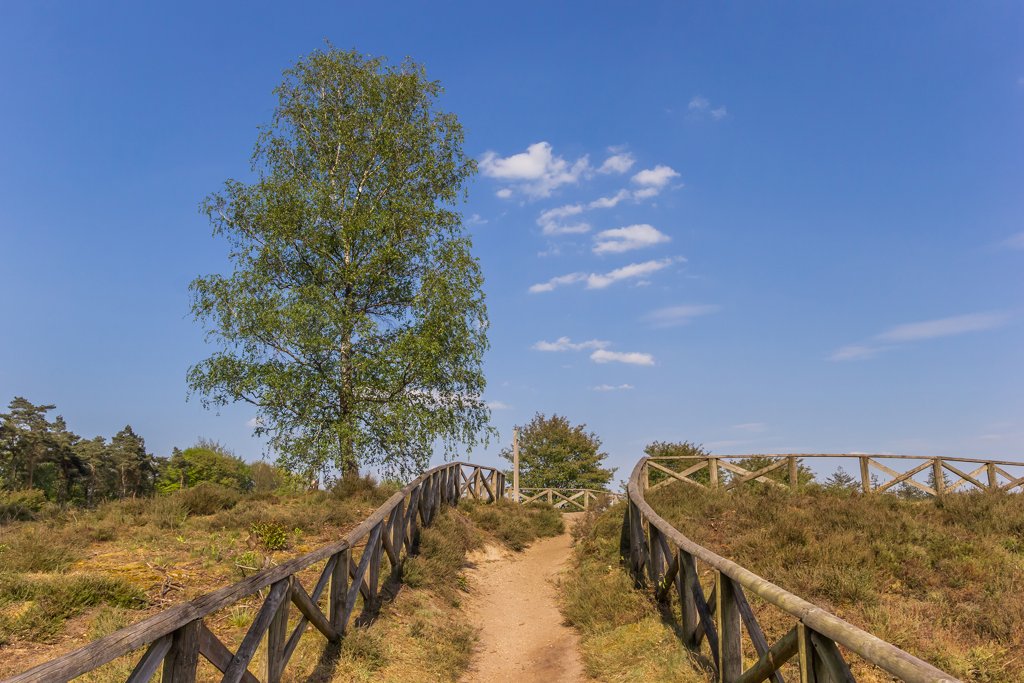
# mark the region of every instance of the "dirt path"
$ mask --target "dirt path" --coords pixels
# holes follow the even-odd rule
[[[571,540],[568,530],[578,515],[566,514],[567,532],[559,537],[538,540],[522,553],[506,553],[493,548],[475,559],[477,566],[468,572],[473,592],[466,609],[480,630],[480,638],[473,664],[463,681],[568,682],[577,683],[585,680],[575,631],[564,624],[558,608],[557,589],[553,582],[569,559]]]

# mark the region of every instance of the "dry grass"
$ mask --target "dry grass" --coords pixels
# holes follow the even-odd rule
[[[749,488],[728,495],[675,485],[651,493],[647,501],[665,518],[692,539],[781,586],[966,681],[1024,681],[1024,525],[1024,496],[975,493],[949,496],[944,499],[909,500],[890,495],[862,496],[818,489],[794,496],[765,487]],[[783,613],[754,599],[752,604],[770,640],[780,636],[793,624]],[[852,655],[851,663],[858,680],[888,680]]]
[[[647,595],[635,589],[619,561],[619,535],[624,507],[620,504],[602,512],[591,512],[574,527],[574,566],[563,578],[561,587],[563,616],[580,631],[582,654],[587,674],[597,680],[610,682],[647,681],[705,682],[711,678],[696,664],[680,644],[671,626],[663,621],[656,606]]]
[[[341,491],[285,496],[222,496],[220,490],[106,504],[96,510],[0,525],[0,678],[52,658],[172,605],[221,587],[267,566],[336,540],[394,492],[395,488],[361,480],[347,483]],[[542,507],[526,511],[507,505],[487,506],[464,501],[457,510],[446,510],[421,535],[420,554],[406,561],[403,588],[383,606],[371,626],[351,628],[340,649],[329,647],[314,631],[307,632],[289,665],[286,680],[337,681],[418,681],[455,680],[467,667],[476,635],[458,608],[467,585],[462,573],[467,552],[489,541],[518,548],[534,538],[562,531],[559,513]],[[207,617],[207,623],[230,648],[238,645],[260,606],[258,595]],[[117,660],[81,679],[98,683],[126,679],[138,654]],[[323,562],[301,573],[302,584],[311,588],[323,567]],[[198,680],[220,680],[210,665],[202,664]],[[252,667],[258,673],[263,653],[258,653]],[[381,582],[391,573],[385,558]],[[274,528],[273,543],[268,543],[267,528]],[[286,547],[271,552],[267,545]],[[293,609],[292,626],[299,620]]]

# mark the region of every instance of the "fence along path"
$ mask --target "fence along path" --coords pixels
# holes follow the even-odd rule
[[[600,500],[606,499],[615,503],[624,498],[623,494],[594,489],[543,488],[520,488],[520,502],[524,504],[535,502],[545,502],[558,509],[570,511],[586,511]]]
[[[386,556],[395,579],[406,556],[417,548],[420,526],[429,526],[443,504],[454,505],[464,496],[492,502],[504,496],[505,474],[493,468],[458,462],[430,469],[398,492],[341,540],[256,574],[230,586],[166,610],[72,652],[8,679],[4,683],[47,683],[70,680],[141,648],[147,648],[128,678],[129,683],[147,681],[162,667],[164,683],[190,683],[195,680],[200,655],[222,673],[224,683],[258,683],[249,668],[262,639],[267,636],[265,682],[278,683],[295,648],[310,625],[330,642],[342,641],[360,598],[366,614],[379,606],[382,562]],[[233,653],[204,622],[204,617],[269,587],[262,605],[237,649]],[[297,575],[300,571],[327,560],[312,591],[302,586]],[[302,616],[289,634],[290,605],[294,605]],[[328,591],[326,613],[320,606],[324,591]]]
[[[693,486],[728,489],[755,481],[796,490],[799,486],[799,460],[803,458],[857,458],[860,464],[862,490],[866,493],[885,493],[902,482],[929,495],[942,496],[972,487],[984,491],[1012,491],[1024,486],[1024,477],[1013,472],[1024,468],[1024,463],[957,458],[880,455],[782,455],[762,456],[692,456],[642,458],[632,472],[627,487],[628,504],[623,519],[620,550],[638,588],[649,588],[664,607],[678,609],[684,645],[697,652],[706,640],[720,683],[785,683],[780,668],[795,656],[801,683],[845,683],[854,680],[842,651],[852,652],[903,681],[914,683],[953,682],[957,679],[922,660],[812,604],[690,540],[657,514],[645,500],[645,491],[681,481]],[[783,637],[770,646],[746,598],[748,592],[788,614],[797,622]],[[697,561],[711,567],[715,581],[707,598],[699,579]],[[884,459],[924,461],[902,473],[879,462]],[[754,471],[730,461],[767,457],[769,464]],[[750,664],[743,661],[744,631],[758,658]],[[871,466],[892,478],[885,483],[875,483],[870,472]],[[931,468],[932,479],[930,487],[912,478]],[[709,470],[705,483],[690,478],[704,467]],[[719,476],[719,467],[733,473],[726,483]],[[776,479],[765,476],[784,467],[786,475]],[[959,477],[955,482],[946,482],[945,470]],[[651,486],[652,473],[665,478]]]

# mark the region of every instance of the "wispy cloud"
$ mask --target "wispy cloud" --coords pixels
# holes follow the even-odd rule
[[[602,364],[613,362],[636,365],[647,366],[652,366],[655,364],[653,356],[649,353],[631,352],[622,352],[612,351],[605,349],[600,349],[593,352],[590,356],[591,360],[597,363]]]
[[[1024,250],[1024,232],[1019,232],[1009,237],[1001,243],[1002,247],[1010,249],[1017,249]]]
[[[552,291],[558,287],[585,282],[587,289],[603,289],[617,282],[630,279],[639,279],[670,266],[674,261],[686,261],[681,257],[675,257],[630,264],[603,274],[577,272],[555,277],[545,282],[532,285],[528,290],[532,293],[540,293]]]
[[[526,151],[502,158],[495,152],[487,151],[480,160],[480,169],[485,176],[509,182],[529,198],[540,198],[550,196],[551,192],[562,185],[574,184],[591,171],[589,157],[585,155],[571,163],[562,157],[554,154],[550,143],[543,141],[529,145]],[[506,198],[511,196],[513,188],[504,188],[509,192],[498,195]]]
[[[537,224],[541,227],[544,235],[549,236],[569,234],[579,234],[588,232],[592,227],[587,223],[582,221],[565,222],[566,218],[577,216],[583,212],[584,208],[581,204],[571,204],[542,211],[537,220]]]
[[[679,305],[658,309],[644,316],[644,320],[650,323],[655,327],[673,327],[687,324],[697,317],[717,312],[720,308],[715,305]]]
[[[605,160],[598,169],[598,173],[606,174],[613,173],[622,174],[627,172],[631,169],[635,162],[634,156],[627,152],[619,152],[612,155],[605,159]]]
[[[590,388],[592,391],[601,392],[607,392],[628,390],[632,390],[635,388],[632,384],[623,384],[616,385],[602,384]]]
[[[671,241],[670,237],[648,224],[637,224],[620,228],[605,230],[595,235],[595,244],[592,251],[597,254],[614,253],[620,253],[632,250],[639,249]]]
[[[767,427],[766,423],[762,422],[751,422],[747,423],[743,423],[731,426],[731,429],[739,431],[750,432],[754,433],[759,432],[763,432]]]
[[[663,165],[656,165],[653,169],[643,169],[632,177],[632,182],[640,187],[631,194],[633,198],[638,201],[656,196],[666,187],[673,178],[677,178],[680,174],[669,166]]]
[[[891,342],[908,342],[957,335],[972,332],[990,330],[1000,327],[1007,322],[1009,317],[1006,313],[998,312],[986,312],[952,317],[934,320],[899,325],[876,336],[876,340]]]
[[[632,194],[627,190],[624,189],[620,190],[614,195],[606,197],[601,197],[588,203],[587,207],[593,209],[598,208],[613,208],[619,204],[622,201],[629,198]]]
[[[576,343],[572,342],[570,338],[564,336],[557,339],[553,342],[543,341],[536,342],[531,348],[538,351],[551,352],[573,351],[597,349],[604,349],[611,345],[610,341],[598,340],[595,339]]]
[[[725,118],[728,114],[726,107],[722,105],[713,106],[711,102],[705,97],[696,94],[690,101],[688,105],[688,109],[691,115],[699,117],[708,116],[717,121]]]
[[[485,405],[491,410],[505,410],[512,409],[510,405],[501,401],[490,401]]]
[[[902,344],[997,329],[1006,324],[1010,319],[1010,314],[996,311],[970,314],[898,325],[873,336],[869,342],[844,346],[835,351],[828,359],[835,361],[863,360],[874,357],[885,351]]]

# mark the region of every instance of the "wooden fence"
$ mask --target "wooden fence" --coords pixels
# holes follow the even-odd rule
[[[525,504],[536,502],[545,502],[552,505],[557,509],[587,511],[600,500],[604,499],[617,502],[623,498],[623,494],[601,490],[587,489],[543,488],[520,488],[520,503]]]
[[[200,655],[223,674],[223,683],[259,683],[250,670],[256,651],[266,635],[265,682],[278,683],[298,643],[311,624],[328,642],[341,642],[360,600],[365,615],[379,607],[383,560],[387,559],[392,579],[397,578],[405,557],[417,548],[420,525],[429,526],[443,504],[456,505],[461,496],[494,501],[504,496],[505,482],[502,471],[467,463],[450,463],[429,470],[395,494],[342,540],[258,573],[232,585],[161,612],[134,625],[115,632],[84,647],[8,679],[5,683],[50,683],[72,679],[143,647],[147,648],[128,677],[128,683],[146,682],[162,667],[162,683],[190,683],[195,680]],[[204,617],[260,592],[263,603],[236,651],[232,652],[204,622]],[[309,592],[299,581],[298,572],[327,560],[314,587]],[[289,633],[289,612],[293,604],[301,616]],[[320,606],[326,591],[326,611]]]
[[[800,468],[802,460],[843,459],[856,463],[859,471],[859,486],[862,493],[879,493],[893,490],[896,486],[909,487],[927,495],[938,496],[963,490],[1003,491],[1024,490],[1024,464],[1018,462],[951,457],[925,457],[908,455],[828,454],[771,454],[767,455],[727,455],[673,456],[645,458],[641,481],[645,487],[656,489],[676,481],[700,487],[730,489],[754,481],[796,491],[800,485]],[[757,470],[748,469],[740,463],[753,461],[765,464]],[[903,471],[896,470],[897,463],[910,465],[910,469]],[[922,476],[926,477],[926,483],[915,479]],[[699,474],[702,480],[694,479]]]
[[[953,682],[952,676],[792,594],[744,568],[691,541],[657,514],[645,500],[646,481],[651,461],[645,458],[635,466],[627,486],[628,503],[624,517],[620,544],[622,555],[639,588],[650,588],[665,608],[678,609],[682,640],[690,649],[699,650],[706,639],[720,683],[785,683],[780,668],[795,656],[801,683],[845,683],[854,680],[840,648],[856,654],[901,680],[916,683]],[[791,616],[795,625],[775,643],[770,646],[745,596],[751,594]],[[699,578],[699,562],[713,569],[714,583],[707,598]],[[743,662],[743,632],[757,654],[757,661]],[[739,474],[738,480],[749,481],[768,473],[763,469]],[[703,460],[701,466],[721,464],[721,455]],[[780,467],[792,467],[788,456],[775,456],[782,458]],[[693,466],[682,470],[693,474]]]

